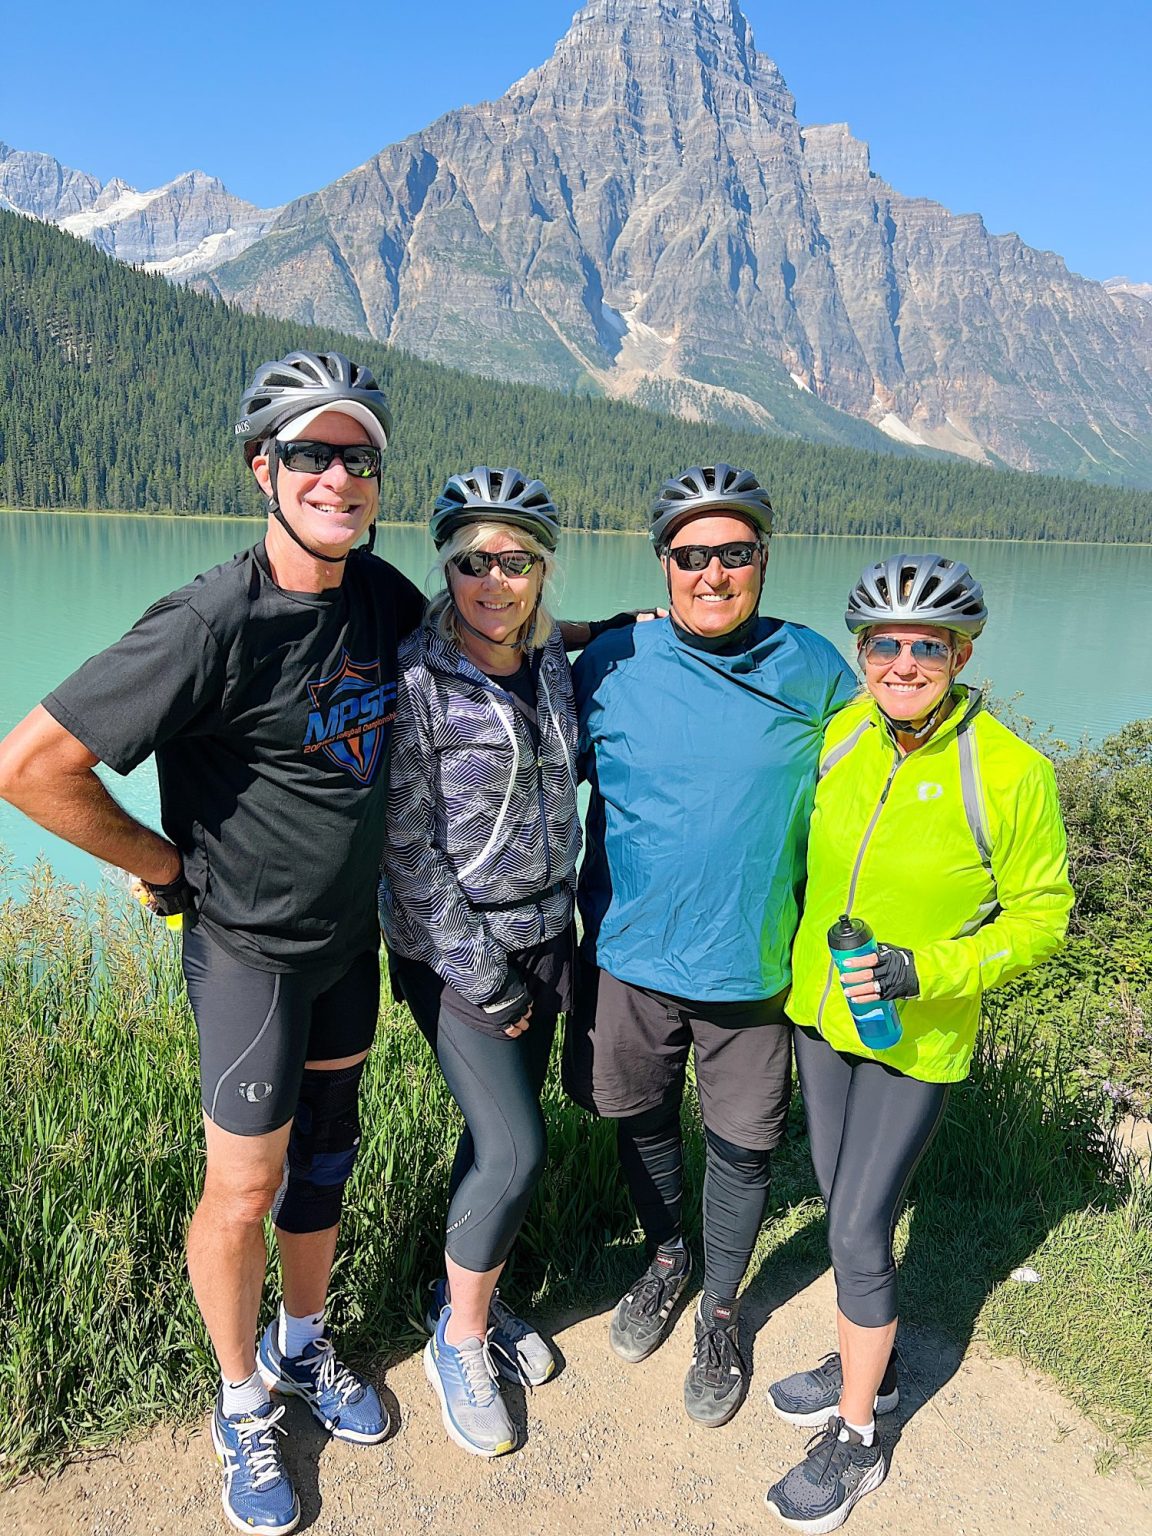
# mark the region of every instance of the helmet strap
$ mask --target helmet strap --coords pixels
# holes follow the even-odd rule
[[[535,636],[537,613],[541,599],[538,594],[532,613],[513,639],[504,641],[495,641],[466,620],[457,605],[449,583],[449,589],[456,622],[475,638],[491,646],[527,653],[531,648]]]
[[[340,556],[333,556],[321,553],[313,549],[304,542],[295,531],[284,515],[276,499],[272,498],[269,502],[269,511],[277,520],[295,544],[311,557],[323,563],[335,565],[345,563],[351,550]]]
[[[754,608],[748,619],[734,631],[717,638],[722,644],[734,643],[740,648],[739,642],[753,629],[759,617],[759,608],[766,582],[767,547],[757,539],[761,553],[759,561],[759,583]],[[701,638],[680,621],[677,615],[673,596],[670,571],[672,564],[668,545],[659,554],[664,567],[669,606],[669,612],[674,628],[691,639]],[[711,649],[711,646],[701,646],[700,649]]]
[[[333,556],[314,550],[304,542],[293,528],[283,513],[278,502],[277,489],[279,462],[277,451],[273,443],[271,452],[267,456],[272,492],[268,499],[268,512],[275,517],[293,542],[311,557],[323,563],[335,565],[345,563],[351,551],[339,556]],[[370,553],[374,546],[376,533],[375,520],[369,528],[368,550]]]
[[[877,708],[893,734],[907,737],[917,744],[932,734],[945,717],[952,703],[951,690],[956,674],[951,674],[946,688],[941,697],[918,726],[909,721],[899,721],[888,715],[877,703]]]

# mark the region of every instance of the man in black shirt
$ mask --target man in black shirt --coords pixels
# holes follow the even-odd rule
[[[223,1374],[211,1434],[225,1472],[224,1511],[239,1529],[286,1533],[299,1521],[299,1504],[281,1463],[269,1386],[301,1395],[333,1435],[361,1444],[383,1440],[389,1423],[375,1390],[336,1359],[322,1320],[343,1192],[359,1143],[358,1085],[377,1020],[379,978],[375,889],[383,837],[385,766],[397,696],[396,642],[421,619],[422,595],[399,572],[355,545],[379,514],[380,459],[392,426],[388,407],[370,374],[338,354],[295,353],[260,369],[245,395],[236,431],[270,511],[264,541],[157,602],[125,637],[60,684],[0,745],[0,793],[43,826],[138,877],[142,896],[158,914],[184,914],[184,971],[198,1029],[207,1159],[204,1192],[188,1232],[188,1271]],[[101,762],[125,774],[152,753],[157,759],[163,835],[143,826],[117,804],[93,770]],[[285,1296],[279,1314],[254,1350],[265,1263],[263,1220],[272,1211],[282,1260]]]

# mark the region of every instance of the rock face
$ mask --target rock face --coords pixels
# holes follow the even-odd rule
[[[756,48],[737,0],[588,0],[549,60],[495,101],[453,112],[320,191],[269,213],[233,199],[219,183],[197,172],[145,194],[0,147],[0,200],[71,228],[121,258],[147,264],[273,315],[367,335],[476,373],[614,394],[693,417],[755,424],[816,439],[878,446],[888,437],[1024,468],[1152,485],[1152,304],[1139,283],[1094,284],[1070,272],[1061,259],[926,200],[905,198],[872,173],[867,147],[841,125],[802,128],[780,70]]]
[[[960,453],[984,450],[1016,467],[1152,482],[1152,315],[1142,318],[1138,299],[1126,301],[1068,270],[1061,257],[1028,247],[1016,235],[990,235],[978,215],[954,215],[933,201],[902,197],[870,172],[867,146],[852,138],[845,124],[803,130],[804,157],[838,286],[871,371],[873,402],[863,409],[886,430]],[[862,400],[834,394],[835,403],[860,413]]]
[[[119,259],[181,278],[195,275],[240,253],[268,229],[280,210],[263,210],[232,196],[219,181],[199,171],[190,172],[159,188],[141,193],[117,178],[105,184],[90,175],[61,166],[54,158],[43,154],[14,150],[0,143],[0,205],[57,224]]]
[[[101,192],[101,183],[94,177],[62,166],[50,156],[34,152],[17,151],[0,141],[0,200],[6,208],[53,222],[88,209]]]
[[[498,101],[455,111],[319,192],[288,205],[264,238],[206,280],[227,298],[283,316],[358,331],[475,372],[566,387],[591,386],[680,412],[850,440],[844,412],[899,439],[1023,467],[1152,484],[1152,305],[1071,274],[1059,257],[988,232],[979,217],[899,195],[871,172],[867,148],[842,125],[802,128],[780,71],[757,49],[736,0],[589,0],[548,62],[519,81]]]

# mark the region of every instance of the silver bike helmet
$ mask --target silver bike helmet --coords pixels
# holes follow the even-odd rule
[[[988,615],[981,585],[974,579],[965,564],[934,554],[898,554],[865,569],[849,596],[845,620],[850,631],[857,634],[877,624],[906,623],[941,627],[974,640],[983,631]]]
[[[691,518],[728,511],[748,520],[765,539],[771,536],[773,521],[773,508],[767,493],[751,472],[719,463],[714,466],[694,467],[665,481],[651,508],[649,537],[657,552],[663,553],[678,528]]]
[[[241,399],[240,418],[234,429],[235,437],[243,444],[246,458],[250,464],[263,443],[299,416],[320,414],[324,409],[337,407],[359,419],[378,447],[386,448],[392,431],[392,417],[384,396],[368,368],[351,362],[346,356],[337,352],[322,354],[296,350],[278,361],[261,364]]]
[[[437,498],[430,524],[430,532],[437,548],[441,548],[462,526],[481,521],[494,521],[525,529],[549,552],[555,550],[560,529],[559,516],[547,487],[538,479],[529,479],[517,468],[493,469],[479,465],[466,473],[452,475]]]

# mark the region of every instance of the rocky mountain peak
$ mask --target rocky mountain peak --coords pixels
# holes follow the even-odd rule
[[[548,62],[511,87],[508,98],[572,96],[578,86],[580,108],[590,112],[614,106],[640,116],[666,113],[675,122],[687,121],[703,109],[716,113],[733,85],[768,95],[775,109],[792,110],[792,100],[774,63],[756,50],[752,32],[736,0],[590,0],[576,15]]]
[[[871,174],[870,151],[867,143],[854,137],[846,122],[804,127],[802,133],[805,161],[813,175],[847,177],[867,177]]]
[[[683,413],[866,446],[890,439],[984,459],[1099,476],[1152,477],[1152,329],[1142,297],[1076,279],[1059,260],[928,200],[904,198],[871,170],[868,148],[843,123],[802,129],[778,67],[757,48],[738,0],[586,0],[550,58],[495,101],[454,111],[324,189],[285,208],[265,237],[204,281],[225,298],[284,317],[361,333],[480,374],[600,391]]]
[[[118,177],[102,184],[97,178],[63,166],[50,156],[36,152],[17,151],[0,142],[0,205],[57,224],[115,257],[181,278],[194,276],[222,260],[238,254],[263,234],[280,210],[262,210],[230,194],[220,180],[198,169],[187,172],[158,188],[140,191]]]
[[[55,220],[88,209],[100,194],[102,184],[96,178],[63,166],[51,156],[38,152],[17,150],[0,141],[0,196],[10,208],[42,219]]]
[[[868,149],[842,122],[802,129],[780,70],[756,45],[738,0],[586,0],[550,58],[494,101],[455,110],[316,192],[268,213],[241,202],[200,171],[150,193],[93,181],[48,159],[0,149],[0,200],[62,223],[125,260],[141,261],[256,310],[365,335],[475,373],[625,397],[679,413],[862,446],[897,441],[1030,468],[1152,483],[1152,307],[1141,283],[1093,284],[1069,272],[1061,260],[924,198],[905,198],[871,169]]]

